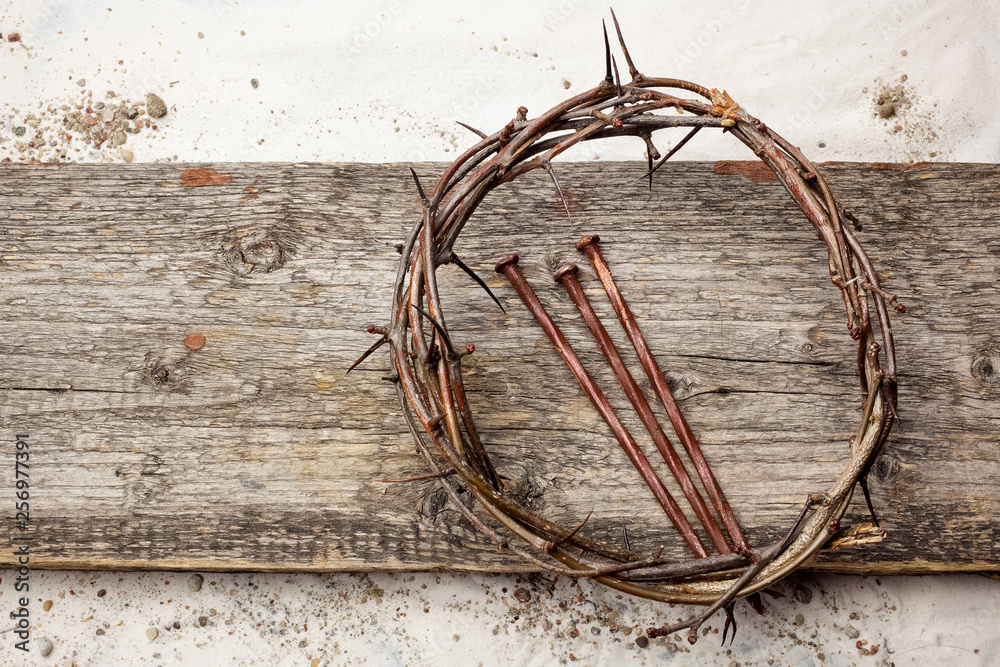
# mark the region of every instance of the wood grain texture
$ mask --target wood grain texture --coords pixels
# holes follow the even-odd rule
[[[320,164],[0,165],[0,428],[5,488],[12,489],[14,435],[30,434],[33,567],[285,570],[524,570],[522,561],[495,550],[451,509],[434,481],[389,485],[376,480],[423,473],[397,405],[384,351],[345,377],[346,367],[373,342],[364,326],[386,323],[399,244],[420,210],[406,165]],[[646,451],[656,453],[573,308],[550,274],[567,261],[579,263],[584,286],[638,379],[643,375],[596,279],[572,244],[584,234],[601,234],[606,256],[753,544],[761,544],[785,531],[807,494],[826,489],[847,462],[847,441],[861,415],[854,359],[838,291],[829,283],[822,246],[781,186],[735,164],[677,163],[661,168],[651,193],[640,178],[645,165],[578,163],[558,167],[573,217],[568,220],[546,176],[532,174],[489,195],[455,249],[505,302],[506,316],[454,266],[438,272],[455,343],[478,346],[466,365],[468,389],[489,451],[512,493],[551,518],[573,525],[594,509],[586,533],[616,542],[627,524],[633,547],[683,556],[683,546],[540,330],[492,265],[507,252],[520,252],[523,270]],[[889,537],[879,544],[824,553],[808,566],[813,570],[886,573],[1000,569],[1000,215],[1000,166],[939,163],[908,168],[842,163],[823,167],[839,201],[866,224],[860,238],[909,313],[895,316],[903,431],[894,433],[871,478],[873,498]],[[445,165],[414,164],[425,183],[432,183]],[[844,524],[868,520],[859,497]],[[195,332],[206,337],[205,347],[190,351],[183,340]]]

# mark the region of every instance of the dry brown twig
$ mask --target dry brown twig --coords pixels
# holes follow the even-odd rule
[[[646,77],[636,69],[614,20],[631,79],[628,83],[619,82],[605,32],[606,76],[600,84],[531,119],[523,107],[502,130],[489,135],[473,130],[481,139],[450,165],[432,190],[426,192],[413,172],[423,211],[402,247],[388,327],[368,327],[382,338],[365,356],[385,342],[390,348],[398,395],[419,452],[460,512],[485,535],[537,566],[565,575],[588,577],[626,593],[663,602],[710,605],[706,613],[666,628],[649,628],[651,636],[699,626],[712,613],[785,577],[810,557],[834,535],[859,481],[871,509],[865,479],[896,420],[896,358],[886,302],[902,312],[903,308],[882,290],[877,272],[850,227],[821,174],[800,151],[738,105],[725,92],[677,79]],[[657,553],[644,558],[627,549],[590,540],[581,534],[585,521],[573,528],[559,526],[508,497],[479,436],[462,379],[462,358],[475,349],[456,350],[450,338],[435,276],[439,267],[453,262],[472,274],[453,252],[454,243],[487,193],[537,167],[547,170],[564,204],[563,189],[551,165],[553,159],[578,143],[599,138],[635,136],[646,141],[650,183],[654,172],[695,134],[706,127],[730,133],[772,169],[827,246],[831,279],[843,295],[849,332],[858,343],[858,367],[865,412],[851,443],[851,462],[829,490],[809,497],[795,523],[779,543],[751,549],[667,387],[657,392],[734,546],[730,550],[700,495],[690,497],[720,554],[710,555],[687,538],[696,559],[684,562],[663,562]],[[588,255],[624,324],[627,311],[593,238],[585,238],[578,247]],[[459,501],[450,477],[458,477],[482,508],[524,546],[514,545]],[[654,131],[680,126],[693,129],[661,159],[651,139]],[[637,330],[627,331],[655,388],[663,376]],[[529,290],[516,268],[516,255],[497,265],[524,297]],[[573,353],[563,337],[547,331],[568,364]],[[544,310],[528,304],[543,325]],[[869,301],[874,302],[877,323],[870,321]],[[682,97],[667,91],[693,93],[697,98]],[[642,461],[630,456],[645,478]],[[667,108],[676,112],[667,116],[654,113]],[[434,452],[445,461],[444,469],[435,461]],[[602,348],[614,365],[614,351]],[[654,493],[657,480],[647,479]],[[592,327],[596,338],[604,327]],[[600,410],[598,397],[588,393]]]

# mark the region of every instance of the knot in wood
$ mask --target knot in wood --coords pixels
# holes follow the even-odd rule
[[[288,258],[286,246],[277,236],[267,231],[248,231],[240,235],[233,235],[225,241],[221,253],[223,261],[229,269],[238,276],[245,277],[255,274],[269,273],[283,266]]]
[[[991,388],[1000,385],[1000,350],[992,347],[981,351],[975,355],[970,370],[971,374],[979,383],[985,387]]]

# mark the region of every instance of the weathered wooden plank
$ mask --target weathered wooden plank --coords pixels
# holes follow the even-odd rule
[[[175,568],[280,570],[397,569],[499,570],[524,568],[480,539],[447,504],[433,482],[389,486],[376,480],[422,472],[398,410],[383,353],[345,378],[344,369],[372,342],[363,327],[386,320],[398,244],[420,210],[404,165],[149,164],[0,166],[0,440],[27,432],[31,445],[33,566],[60,568]],[[583,234],[601,233],[607,256],[739,516],[756,543],[780,534],[807,493],[823,490],[846,463],[846,442],[858,420],[854,352],[818,240],[783,191],[740,164],[668,163],[651,193],[639,178],[641,165],[587,163],[560,167],[574,219],[568,220],[545,177],[526,177],[489,196],[456,249],[506,303],[506,316],[452,266],[440,273],[454,339],[478,345],[466,368],[479,425],[509,487],[543,513],[570,524],[596,509],[586,529],[595,537],[615,541],[626,523],[633,543],[681,557],[681,546],[557,356],[502,279],[490,272],[496,258],[517,250],[526,273],[623,415],[627,404],[551,272],[566,261],[582,261],[571,245]],[[882,544],[824,554],[810,567],[834,571],[908,572],[999,569],[1000,398],[1000,168],[994,165],[936,164],[906,169],[833,163],[823,168],[842,203],[867,223],[861,238],[910,310],[896,319],[904,432],[895,433],[870,482],[888,537]],[[580,276],[623,351],[630,349],[587,266]],[[192,332],[206,335],[206,347],[192,352],[182,342]],[[443,164],[414,165],[427,181],[443,170]],[[846,518],[862,522],[867,516],[859,500]],[[12,485],[12,465],[4,465],[4,484]],[[646,443],[637,420],[630,418],[633,433]]]

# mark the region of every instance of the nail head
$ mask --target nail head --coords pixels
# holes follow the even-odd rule
[[[511,264],[517,264],[519,261],[519,257],[517,253],[512,253],[497,262],[494,268],[495,272],[500,273],[504,273],[504,268]]]
[[[597,235],[592,235],[588,236],[584,236],[581,240],[577,242],[576,247],[578,251],[584,251],[586,247],[591,245],[600,241],[600,237]]]
[[[579,267],[574,264],[567,264],[556,271],[553,275],[554,280],[561,283],[568,276],[575,276],[579,271]]]

